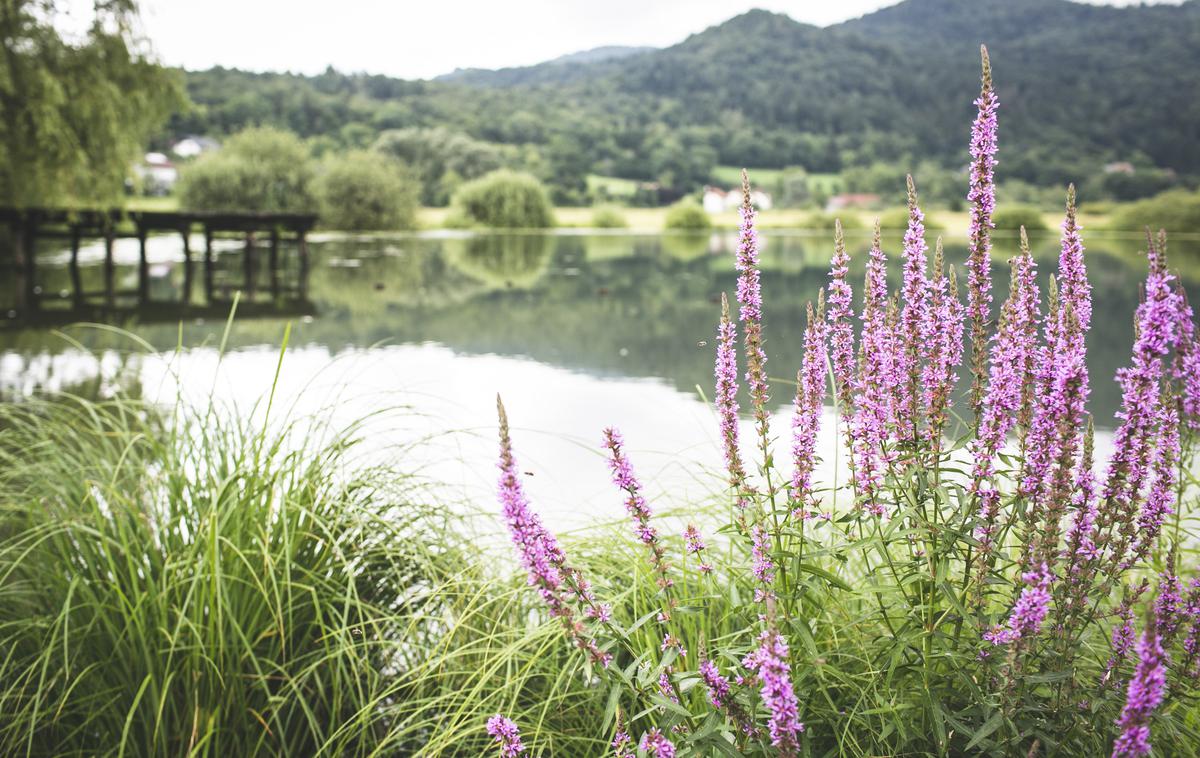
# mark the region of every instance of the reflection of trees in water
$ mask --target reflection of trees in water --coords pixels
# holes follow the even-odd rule
[[[66,402],[74,402],[63,395],[90,401],[111,399],[118,394],[128,398],[142,398],[141,372],[142,356],[134,347],[130,339],[124,336],[122,345],[91,352],[75,349],[55,353],[45,352],[22,356],[10,355],[3,359],[3,371],[0,375],[0,403],[40,396],[62,399]]]
[[[444,241],[442,247],[446,260],[460,271],[492,287],[507,287],[530,288],[537,284],[545,272],[552,256],[554,237],[545,234],[531,233],[476,235]]]
[[[720,292],[734,293],[733,234],[721,233],[675,248],[684,235],[616,234],[503,234],[456,238],[396,236],[314,241],[315,263],[310,289],[319,314],[313,322],[296,324],[292,339],[299,344],[322,344],[334,351],[384,341],[407,343],[438,341],[460,351],[524,355],[546,363],[606,375],[662,377],[684,392],[710,385]],[[1133,314],[1147,267],[1139,240],[1091,235],[1087,259],[1098,315],[1088,342],[1093,380],[1091,407],[1102,426],[1110,423],[1119,395],[1112,377],[1129,359]],[[833,235],[778,233],[764,232],[763,276],[770,375],[791,381],[801,361],[805,306],[826,282]],[[277,343],[284,325],[278,319],[238,322],[230,346]],[[67,343],[45,332],[0,333],[0,349],[61,351]],[[997,237],[994,252],[995,310],[1009,288],[1006,261],[1018,251],[1016,239]],[[1034,237],[1042,293],[1056,267],[1058,241],[1053,234]],[[852,255],[851,280],[859,297],[870,235],[854,234],[847,241]],[[184,344],[215,344],[223,324],[184,324]],[[136,332],[160,348],[171,349],[179,336],[175,326],[138,327]],[[1182,240],[1172,245],[1172,268],[1196,261],[1200,243]],[[901,281],[899,237],[886,243],[894,289]],[[965,244],[946,246],[946,256],[964,282]],[[1200,300],[1200,277],[1184,275],[1194,301]],[[791,389],[777,380],[774,397],[785,404]],[[86,344],[105,338],[100,333],[83,333]]]

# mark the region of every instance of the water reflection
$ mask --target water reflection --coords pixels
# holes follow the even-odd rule
[[[437,236],[341,237],[314,240],[311,298],[317,317],[296,325],[292,340],[337,352],[384,342],[414,344],[437,342],[461,353],[519,356],[595,376],[655,377],[686,393],[709,385],[719,293],[735,291],[732,233],[647,235],[611,234],[506,234]],[[1088,263],[1098,317],[1089,340],[1089,356],[1095,385],[1090,406],[1101,426],[1110,422],[1120,397],[1112,377],[1128,360],[1134,313],[1145,268],[1138,239],[1088,236]],[[762,235],[767,341],[772,375],[788,380],[800,363],[805,304],[825,282],[831,245],[827,234],[772,232]],[[69,344],[45,330],[0,332],[0,350],[21,355],[62,352]],[[240,323],[230,338],[233,347],[276,344],[284,320],[267,318]],[[1198,241],[1174,243],[1171,260],[1193,297],[1200,293]],[[183,324],[183,345],[210,344],[220,335],[221,318]],[[181,336],[176,325],[128,324],[159,349],[175,347]],[[1033,238],[1043,287],[1056,266],[1057,241],[1052,234]],[[181,267],[160,242],[154,260],[161,288],[176,287]],[[868,237],[851,237],[852,281],[861,283]],[[77,335],[88,348],[121,347],[121,338],[91,331]],[[994,267],[996,308],[1007,289],[1007,268],[1000,262]],[[993,256],[1000,261],[1015,252],[1015,240],[999,239]],[[961,268],[965,246],[949,244],[946,259]],[[48,286],[55,286],[63,267],[47,265]],[[897,259],[899,231],[884,242]],[[899,261],[893,260],[893,286],[899,286]],[[130,276],[133,261],[126,261],[117,274]]]
[[[416,410],[420,428],[405,427],[410,439],[453,428],[463,433],[439,438],[440,447],[426,462],[440,478],[472,488],[474,497],[490,489],[493,472],[492,407],[495,391],[504,391],[537,480],[530,485],[553,508],[578,516],[591,496],[608,503],[604,468],[595,451],[601,426],[620,423],[662,492],[708,491],[714,483],[700,472],[719,461],[711,411],[699,399],[698,387],[709,393],[720,292],[734,293],[733,234],[561,233],[557,234],[417,235],[315,238],[311,244],[314,260],[309,289],[316,316],[294,323],[283,391],[298,398],[316,382],[338,401],[296,401],[297,407],[346,417],[386,405],[407,404]],[[224,320],[215,318],[181,324],[126,324],[159,350],[191,345],[179,358],[147,358],[140,372],[147,396],[172,398],[176,392],[204,397],[215,387],[217,396],[248,408],[270,385],[285,321],[271,317],[239,321],[229,336],[230,353],[219,372],[214,364]],[[767,339],[775,401],[784,414],[802,351],[805,305],[825,283],[832,245],[829,234],[772,231],[762,235]],[[1110,425],[1120,396],[1112,376],[1129,361],[1133,315],[1146,269],[1138,240],[1087,235],[1088,262],[1097,314],[1088,346],[1093,385],[1090,408],[1102,428]],[[65,330],[79,346],[48,330],[0,330],[0,392],[21,393],[39,385],[57,386],[100,368],[88,350],[113,366],[134,347],[128,339],[110,331],[75,327]],[[1200,295],[1200,241],[1173,243],[1172,266],[1180,271],[1194,303]],[[1052,234],[1033,238],[1042,288],[1056,267],[1058,243]],[[154,247],[164,287],[182,277],[178,258]],[[862,278],[869,237],[850,237],[856,290]],[[892,264],[893,287],[899,286],[899,231],[884,241]],[[1000,262],[994,268],[997,309],[1008,284],[1006,267]],[[999,262],[1016,252],[1015,238],[996,241],[995,257]],[[966,246],[948,244],[947,260],[961,269]],[[131,274],[131,260],[120,266],[119,276]]]

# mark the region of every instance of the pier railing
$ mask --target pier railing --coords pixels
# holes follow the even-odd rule
[[[42,320],[46,317],[91,318],[119,317],[125,313],[152,318],[178,318],[205,311],[226,309],[234,291],[240,292],[242,301],[249,310],[308,311],[309,254],[306,236],[318,218],[312,214],[133,211],[118,209],[0,208],[0,228],[7,227],[10,255],[0,255],[0,272],[8,270],[13,287],[9,320]],[[152,301],[147,246],[148,237],[166,232],[181,235],[184,278],[176,299]],[[69,290],[52,293],[40,285],[38,241],[47,239],[61,239],[69,245]],[[138,240],[136,288],[117,289],[114,241],[125,237]],[[100,289],[85,290],[79,262],[80,245],[87,239],[103,242],[103,280]],[[217,255],[213,240],[232,238],[239,240],[242,254],[240,277],[217,283]],[[197,251],[192,250],[192,237],[199,232],[204,240],[200,258],[203,303],[195,299]]]

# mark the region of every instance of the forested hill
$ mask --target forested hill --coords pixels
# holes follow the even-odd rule
[[[686,190],[706,180],[716,163],[766,167],[802,166],[813,173],[881,163],[904,165],[928,159],[944,167],[961,167],[978,76],[978,45],[985,42],[991,51],[1001,105],[1002,174],[1045,185],[1087,177],[1111,160],[1200,176],[1200,3],[1117,8],[1054,0],[907,0],[897,5],[827,29],[806,25],[779,14],[752,10],[668,48],[491,72],[468,72],[442,80],[415,82],[329,71],[316,77],[215,70],[188,73],[188,90],[199,108],[174,120],[172,132],[221,135],[253,123],[270,123],[342,144],[370,144],[383,130],[440,127],[490,144],[542,174],[562,190],[579,185],[587,172],[651,180]]]

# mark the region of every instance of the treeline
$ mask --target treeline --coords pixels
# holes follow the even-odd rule
[[[1032,189],[1076,182],[1087,199],[1131,200],[1192,182],[1200,172],[1200,82],[1188,51],[1200,43],[1200,6],[1096,8],[1062,0],[964,3],[959,0],[912,0],[829,30],[761,11],[749,12],[667,49],[592,63],[551,64],[499,72],[466,72],[444,81],[409,81],[329,70],[318,76],[249,73],[219,68],[187,74],[187,90],[195,107],[174,117],[164,139],[190,134],[228,135],[248,125],[278,125],[329,149],[365,148],[385,139],[409,153],[423,141],[440,142],[466,165],[422,160],[422,202],[441,205],[478,165],[518,167],[548,182],[557,203],[586,202],[588,174],[622,177],[656,185],[657,201],[670,201],[712,179],[714,166],[799,167],[809,174],[842,173],[858,191],[876,191],[915,167],[921,155],[927,171],[962,172],[962,103],[944,94],[977,86],[971,61],[977,41],[987,41],[1003,65],[1001,140],[1011,147],[999,176],[1033,199]]]
[[[311,147],[291,132],[267,127],[248,128],[229,138],[220,150],[212,152],[185,166],[178,189],[180,207],[190,210],[287,213],[317,211],[325,228],[365,231],[415,228],[423,165],[417,157],[385,150],[348,149],[314,157]],[[542,185],[530,175],[501,170],[498,165],[479,172],[478,178],[455,187],[451,198],[455,207],[449,223],[457,227],[544,228],[554,225],[550,201]]]

